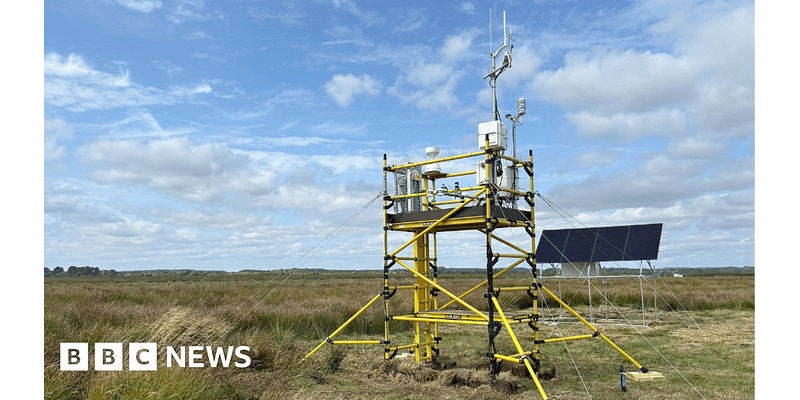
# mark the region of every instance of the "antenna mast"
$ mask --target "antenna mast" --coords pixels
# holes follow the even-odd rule
[[[513,45],[509,45],[512,38],[512,34],[510,30],[506,30],[505,12],[503,12],[503,25],[504,43],[498,50],[490,53],[492,59],[491,66],[492,71],[483,78],[490,78],[489,82],[492,89],[492,97],[493,121],[500,121],[500,115],[497,104],[496,83],[497,77],[507,68],[511,67],[511,60],[513,53]],[[496,66],[496,58],[504,49],[506,50],[503,59],[503,64],[499,67]],[[490,8],[490,47],[492,44],[491,10]]]

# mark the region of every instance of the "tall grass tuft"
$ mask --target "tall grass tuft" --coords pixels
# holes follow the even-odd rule
[[[95,376],[86,396],[87,400],[121,400],[134,399],[149,400],[178,398],[183,399],[207,400],[228,399],[246,399],[248,395],[227,384],[216,382],[210,377],[208,373],[201,370],[188,370],[164,368],[157,371],[125,371],[99,374]]]

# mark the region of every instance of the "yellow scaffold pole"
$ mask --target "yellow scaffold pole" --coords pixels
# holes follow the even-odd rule
[[[527,251],[493,234],[490,234],[493,240],[496,240],[516,250],[522,254],[527,254]],[[487,233],[485,229],[479,229],[479,231],[485,234]]]
[[[517,350],[520,354],[524,354],[524,351],[518,341],[495,296],[493,294],[491,298],[497,311]],[[543,399],[548,399],[540,383],[536,374],[530,364],[528,357],[524,356],[521,357],[537,387]]]
[[[461,299],[475,291],[484,286],[488,284],[488,279],[485,279],[479,284],[473,287],[462,294],[457,298]],[[495,274],[494,274],[493,278],[497,278],[509,271],[520,264],[525,260],[523,259],[513,263],[509,266]],[[453,304],[457,300],[453,299],[444,305],[438,308],[438,310],[443,310]]]
[[[461,299],[456,296],[440,285],[436,283],[424,275],[415,270],[404,263],[400,261],[396,262],[411,272],[417,277],[420,278],[446,295],[450,297],[483,319],[488,320],[488,317],[483,313]]]
[[[594,334],[593,336],[599,336],[643,372],[647,372],[647,369],[637,362],[609,339],[590,323],[587,321],[576,312],[559,298],[545,287],[541,286],[542,290],[555,300],[563,307],[585,325],[591,329]]]
[[[376,301],[383,296],[383,293],[379,293],[357,312],[352,316],[343,324],[324,340],[313,350],[300,361],[299,364],[302,363],[321,348],[324,345],[330,341],[332,341],[332,338],[336,335],[360,315]],[[352,343],[367,344],[365,343],[374,344],[380,344],[380,341],[350,341],[347,343]]]
[[[478,152],[473,152],[455,156],[440,158],[425,161],[394,166],[388,168],[388,171],[392,172],[400,170],[405,169],[413,168],[430,164],[435,163],[445,162],[467,158],[468,158],[480,155],[484,155],[484,151],[476,151]]]
[[[393,258],[399,253],[407,247],[413,243],[421,237],[429,232],[470,203],[475,199],[469,199],[457,207],[456,207],[451,211],[431,225],[416,235],[414,237],[399,248],[389,255],[389,257]],[[476,198],[484,193],[487,189],[483,189],[475,195]]]

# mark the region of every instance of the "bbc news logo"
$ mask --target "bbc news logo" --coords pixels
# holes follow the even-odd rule
[[[174,365],[183,368],[221,367],[226,368],[230,367],[232,362],[234,367],[247,368],[251,363],[249,346],[228,346],[228,348],[207,346],[181,346],[177,348],[168,345],[165,352],[166,360],[166,367],[170,368]],[[128,343],[128,370],[133,371],[156,371],[158,364],[158,347],[156,343]],[[89,371],[89,343],[60,343],[60,367],[62,371]],[[123,367],[123,343],[94,343],[94,371],[121,371]]]

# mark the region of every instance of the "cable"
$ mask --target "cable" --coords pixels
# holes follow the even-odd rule
[[[379,193],[355,213],[327,235],[286,268],[291,268],[301,260],[308,256],[300,266],[302,266],[312,258],[340,232],[364,211],[372,205],[376,200],[382,196],[382,193]],[[218,336],[215,340],[218,340],[230,333],[235,327],[241,321],[253,311],[274,292],[286,282],[295,272],[291,269],[285,278],[268,293],[263,297],[249,310],[235,322],[231,324],[230,328]],[[276,279],[274,279],[262,287],[248,299],[248,301],[253,299],[267,287],[271,283]]]
[[[562,341],[563,344],[581,382],[586,392],[589,399],[593,399],[587,385],[581,374],[576,362],[570,351],[566,341]],[[550,308],[544,296],[541,296],[543,305],[549,313],[551,313]],[[518,242],[515,231],[514,229],[511,229],[511,234],[513,238],[513,242]],[[498,207],[504,219],[508,219],[506,215],[503,207]],[[559,336],[563,336],[557,323],[555,326],[558,332]],[[513,302],[516,302],[520,295],[517,295],[513,300]],[[496,196],[497,191],[493,189],[493,194]],[[529,219],[528,222],[532,222]]]
[[[642,332],[634,325],[628,319],[615,304],[608,299],[587,277],[588,284],[597,290],[607,303],[611,305],[618,314],[629,324],[656,352],[660,356],[671,366],[673,370],[681,376],[698,394],[704,399],[704,397],[697,387],[696,387],[678,370],[676,366],[669,361],[664,354],[660,352],[650,340],[646,338]],[[569,261],[565,254],[554,246],[561,256]],[[548,200],[544,199],[544,197],[537,193],[537,195],[550,205],[553,203]]]
[[[659,279],[678,303],[679,306],[695,326],[699,334],[704,332],[700,326],[688,312],[678,298],[654,268],[648,264],[655,276],[659,278]],[[670,309],[675,312],[679,319],[691,332],[694,328],[683,320],[678,313],[678,309],[676,311],[662,295],[661,297]],[[721,358],[726,361],[731,368],[740,369],[735,366],[722,354],[717,351],[715,347],[710,347],[711,350]],[[669,256],[665,255],[673,264],[677,265]],[[658,292],[654,286],[654,290],[657,294]]]
[[[672,296],[674,300],[678,302],[678,304],[683,311],[687,313],[687,315],[691,321],[695,326],[699,332],[703,332],[703,331],[697,322],[693,319],[691,315],[688,315],[688,312],[681,302],[675,294],[659,274],[655,270],[648,262],[648,266],[650,269]],[[689,329],[693,329],[678,313],[672,306],[666,298],[661,295],[658,291],[655,286],[652,286],[656,294],[666,303],[670,310],[675,312],[681,322]],[[557,207],[554,203],[540,194],[536,194],[545,201],[549,205],[555,209],[557,208],[566,214],[569,215],[567,212],[562,209]],[[598,238],[603,240],[610,245],[624,254],[624,252],[603,237],[598,235]],[[733,368],[737,368],[733,364],[722,355],[718,354],[722,358]],[[603,298],[611,304],[619,313],[619,311],[603,294]],[[598,288],[592,284],[591,285],[591,280],[587,279],[590,285],[594,287],[599,292],[600,292]],[[623,319],[627,322],[629,322],[627,318],[623,314]],[[569,216],[572,218],[580,223],[575,217]],[[673,260],[667,256],[673,264],[675,264]],[[580,224],[587,228],[585,224]],[[562,256],[566,257],[562,252]],[[560,214],[558,210],[555,211]],[[591,296],[591,292],[589,295]]]
[[[563,344],[571,360],[581,382],[589,398],[589,399],[593,399],[592,398],[591,394],[580,372],[576,362],[570,351],[566,341],[562,341]],[[550,308],[545,297],[541,295],[543,306],[547,308],[548,312],[550,312]],[[563,336],[558,323],[556,323],[555,326],[559,336]]]

